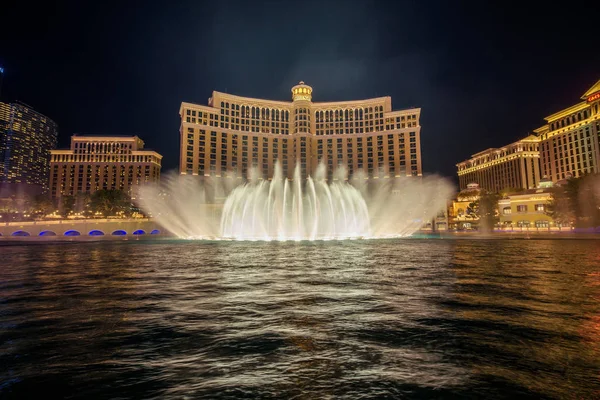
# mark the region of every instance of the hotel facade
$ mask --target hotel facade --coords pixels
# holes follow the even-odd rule
[[[550,216],[546,214],[547,208],[551,198],[551,192],[549,188],[539,188],[511,194],[504,198],[499,200],[498,205],[499,211],[499,223],[504,229],[511,228],[549,228],[557,226]]]
[[[122,190],[132,197],[136,198],[137,190],[143,184],[159,182],[162,156],[154,151],[143,149],[144,143],[139,137],[97,136],[71,136],[71,148],[67,150],[51,150],[50,171],[50,189],[52,198],[56,199],[65,196],[73,196],[79,194],[90,194],[100,189],[113,190]]]
[[[422,175],[420,144],[420,108],[392,111],[391,96],[355,101],[329,102],[312,102],[312,87],[301,82],[292,88],[292,102],[276,101],[243,97],[214,91],[207,106],[183,102],[178,112],[181,118],[180,133],[181,147],[179,171],[183,175],[195,175],[206,178],[246,178],[250,169],[254,167],[263,179],[273,178],[276,161],[280,163],[284,176],[292,179],[296,165],[300,168],[302,177],[313,175],[320,162],[326,165],[329,180],[336,169],[343,165],[349,176],[362,169],[368,178],[387,178]]]
[[[531,135],[526,138],[510,144],[501,148],[492,148],[473,155],[470,159],[457,164],[460,190],[466,189],[470,183],[477,183],[483,189],[494,192],[498,192],[506,188],[526,189],[535,188],[540,180],[540,163],[539,140],[535,135]]]
[[[579,103],[544,118],[547,123],[534,131],[532,135],[502,148],[489,149],[474,155],[469,159],[457,164],[460,189],[465,189],[469,183],[478,183],[483,189],[494,192],[509,188],[530,190],[537,188],[540,180],[546,178],[555,183],[570,176],[579,177],[589,173],[600,173],[600,80],[583,94]]]
[[[600,173],[600,80],[581,96],[581,101],[574,105],[551,115],[545,118],[547,123],[535,131],[540,140],[541,164],[541,170],[543,175],[548,177],[554,182],[567,178],[567,174],[577,177],[587,174]]]

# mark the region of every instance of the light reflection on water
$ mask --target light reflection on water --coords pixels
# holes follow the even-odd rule
[[[41,392],[72,398],[193,398],[197,397],[330,398],[600,398],[600,247],[596,240],[411,240],[258,243],[164,241],[144,243],[105,243],[57,244],[1,247],[3,263],[0,273],[0,383],[0,397],[31,398]]]

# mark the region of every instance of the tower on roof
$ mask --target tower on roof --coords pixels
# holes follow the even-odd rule
[[[291,89],[292,93],[292,97],[293,101],[312,101],[312,87],[308,86],[301,80],[298,85],[295,86]]]

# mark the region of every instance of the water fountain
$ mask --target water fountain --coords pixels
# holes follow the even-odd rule
[[[255,171],[251,171],[248,182],[237,186],[232,189],[222,205],[205,203],[206,187],[186,176],[166,176],[163,188],[145,187],[141,194],[141,206],[169,231],[181,238],[199,239],[262,240],[318,240],[403,237],[411,235],[446,207],[446,202],[453,192],[453,187],[447,180],[437,176],[371,179],[371,184],[367,184],[366,175],[361,171],[348,178],[344,168],[337,168],[332,181],[328,183],[325,165],[319,165],[314,176],[302,180],[299,168],[294,170],[294,180],[284,178],[281,167],[277,163],[273,178],[269,180],[259,179]]]

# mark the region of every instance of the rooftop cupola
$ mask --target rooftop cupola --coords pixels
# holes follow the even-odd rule
[[[309,101],[309,103],[312,99],[312,87],[311,87],[307,85],[302,81],[300,81],[298,85],[295,86],[291,89],[292,93],[292,97],[293,101]]]

